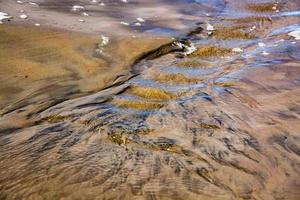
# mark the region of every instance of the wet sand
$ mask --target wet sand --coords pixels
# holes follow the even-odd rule
[[[68,27],[62,24],[78,18],[73,16],[56,24],[47,24],[48,28],[33,27],[30,20],[23,25],[17,20],[0,26],[1,42],[6,45],[4,51],[0,50],[1,78],[5,84],[0,87],[2,106],[0,124],[0,199],[256,199],[269,200],[284,199],[295,200],[300,198],[299,188],[300,160],[300,86],[300,42],[294,34],[300,27],[299,13],[300,5],[297,1],[262,1],[258,0],[236,1],[158,1],[151,5],[146,1],[132,1],[122,7],[120,1],[106,1],[107,9],[99,15],[99,8],[84,1],[39,1],[42,10],[57,15],[68,16],[73,5],[85,5],[87,11],[94,11],[95,18],[81,26]],[[111,25],[103,32],[94,31],[96,16],[116,22],[117,26]],[[123,16],[136,20],[138,15],[145,20],[140,27],[120,25],[119,20],[126,21]],[[156,14],[145,12],[149,16],[142,16],[146,8],[159,12],[170,7],[170,15],[159,16],[157,22],[152,22]],[[12,10],[12,3],[1,3]],[[125,7],[136,8],[131,14]],[[107,38],[101,36],[109,36],[109,44],[105,42]],[[11,97],[15,103],[7,103]],[[19,44],[20,50],[14,50]],[[8,54],[13,58],[7,60]]]
[[[3,47],[0,51],[1,59],[1,85],[0,89],[1,93],[0,106],[5,110],[13,109],[20,105],[29,104],[32,98],[45,98],[45,106],[54,101],[61,99],[65,99],[99,90],[111,83],[119,76],[129,76],[130,67],[135,60],[144,53],[172,40],[166,37],[156,37],[156,38],[141,36],[139,38],[117,37],[109,38],[109,46],[103,45],[102,47],[103,36],[87,35],[53,29],[42,29],[35,27],[28,27],[17,25],[1,25],[0,29],[1,45]]]

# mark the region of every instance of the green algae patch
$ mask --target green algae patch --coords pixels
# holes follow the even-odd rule
[[[275,12],[277,10],[282,8],[282,5],[278,4],[270,3],[256,3],[254,4],[249,4],[246,6],[247,10],[254,12]]]
[[[218,29],[213,32],[213,37],[214,37],[218,39],[224,39],[222,40],[231,39],[238,39],[243,40],[252,39],[256,37],[252,34],[239,30],[238,31],[239,27],[223,27],[221,28],[216,28]]]
[[[197,174],[208,182],[213,183],[215,183],[215,181],[212,176],[212,175],[206,168],[202,167],[201,168],[197,168],[196,171]]]
[[[272,18],[271,17],[259,16],[251,16],[247,17],[244,17],[235,19],[231,19],[237,23],[242,24],[254,23],[254,22],[258,23],[261,22],[265,23],[263,22],[272,22]]]
[[[106,139],[107,139],[112,142],[119,145],[126,145],[130,144],[132,145],[140,143],[138,142],[140,141],[133,138],[129,136],[132,135],[139,137],[137,136],[140,135],[142,137],[150,133],[154,129],[150,129],[146,127],[142,127],[144,128],[133,129],[129,129],[125,130],[121,128],[122,129],[115,129],[114,131],[107,133],[107,135]],[[99,131],[104,130],[99,127],[98,130]]]
[[[162,83],[166,83],[183,84],[192,83],[196,83],[200,81],[200,79],[188,77],[184,75],[179,73],[174,73],[176,74],[161,74],[155,77],[154,79],[159,82]]]
[[[146,149],[153,151],[164,151],[166,152],[179,154],[182,153],[183,149],[182,147],[178,145],[171,141],[155,141],[147,140],[143,141],[137,140],[133,140],[129,138],[125,138],[124,140],[123,138],[123,143],[119,140],[117,141],[122,143],[121,144],[129,144],[136,147]],[[132,134],[134,134],[133,132]]]
[[[222,87],[232,87],[236,85],[234,83],[226,82],[219,82],[217,83],[213,83],[217,86]]]
[[[186,61],[183,61],[176,63],[177,68],[178,67],[193,68],[206,68],[209,64],[201,62],[194,60],[190,60]]]
[[[52,123],[56,123],[61,122],[69,118],[68,116],[56,115],[51,115],[53,116],[49,116],[42,118],[39,122],[38,120],[38,124],[40,123],[47,122]]]
[[[167,138],[159,138],[157,142],[156,140],[153,144],[156,146],[153,148],[157,148],[162,151],[166,151],[175,153],[179,153],[181,151],[181,147],[175,144],[175,141],[172,140]]]
[[[198,49],[189,55],[189,57],[194,57],[207,58],[220,56],[224,56],[232,52],[232,50],[228,48],[224,48],[211,46],[205,46],[198,48]]]
[[[133,94],[137,96],[149,99],[162,100],[169,100],[174,98],[175,96],[175,95],[169,92],[165,91],[161,89],[149,87],[132,86],[129,91]]]
[[[175,153],[179,153],[181,149],[180,148],[178,145],[165,143],[160,143],[162,144],[157,144],[157,145],[159,149],[159,150],[164,151],[172,152]]]
[[[150,110],[159,109],[163,107],[164,105],[163,103],[155,102],[151,102],[135,100],[131,100],[119,99],[118,100],[114,100],[113,103],[117,106],[121,108],[133,109],[144,110]]]
[[[153,131],[154,130],[149,128],[143,127],[145,128],[140,128],[132,131],[131,133],[133,134],[140,135],[147,135]]]
[[[125,141],[127,140],[123,140],[122,135],[121,133],[112,133],[114,134],[109,134],[108,137],[108,139],[114,143],[118,144],[119,145],[126,143]]]
[[[212,129],[217,130],[215,129],[220,129],[220,127],[216,125],[212,124],[202,123],[198,126],[201,128],[206,129]]]

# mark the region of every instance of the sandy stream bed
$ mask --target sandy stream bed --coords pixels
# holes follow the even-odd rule
[[[46,0],[17,2],[2,0],[0,4],[0,10],[14,17],[9,22],[6,18],[0,26],[0,177],[0,199],[223,199],[296,200],[300,198],[299,188],[300,160],[300,79],[300,48],[297,34],[300,29],[299,2],[286,0],[278,1],[245,0],[179,1],[162,0],[152,1],[71,1]]]

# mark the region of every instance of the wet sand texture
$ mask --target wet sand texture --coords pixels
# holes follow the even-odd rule
[[[2,108],[19,100],[26,99],[26,95],[30,100],[30,95],[50,94],[47,98],[54,96],[70,97],[72,94],[85,93],[102,89],[105,85],[114,80],[117,76],[122,75],[126,76],[130,66],[137,58],[146,52],[163,44],[172,41],[165,37],[152,38],[148,37],[132,38],[115,37],[109,41],[109,45],[102,47],[102,36],[86,35],[52,29],[43,29],[32,27],[32,28],[20,26],[1,25],[0,30],[0,43],[2,48],[0,50],[0,74],[1,84],[0,89],[1,95],[0,104]]]
[[[11,26],[0,26],[0,33],[9,51],[0,51],[6,57],[0,57],[6,65],[2,67],[1,81],[11,87],[15,86],[16,93],[21,93],[27,87],[48,85],[50,80],[62,86],[71,87],[61,91],[75,91],[81,97],[63,98],[71,94],[61,92],[56,85],[39,91],[33,87],[31,96],[18,97],[22,100],[1,109],[0,126],[0,199],[146,199],[231,200],[235,199],[276,200],[300,200],[299,183],[300,165],[300,51],[300,42],[290,33],[299,30],[300,19],[295,10],[300,10],[300,2],[285,0],[278,3],[274,1],[250,0],[175,1],[159,1],[163,5],[172,4],[172,19],[161,23],[178,22],[178,16],[183,13],[181,22],[187,26],[194,25],[179,35],[174,43],[168,43],[169,39],[157,40],[153,38],[125,39],[114,36],[107,46],[102,49],[101,38],[70,33]],[[31,66],[28,70],[18,67],[27,63]],[[57,97],[59,93],[61,98],[51,102],[49,96]],[[147,28],[158,30],[153,24]],[[10,92],[1,86],[6,95]],[[7,53],[14,55],[7,60]],[[46,74],[39,68],[47,68]],[[32,39],[37,37],[42,43]]]

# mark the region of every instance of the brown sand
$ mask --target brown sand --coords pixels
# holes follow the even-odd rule
[[[137,73],[133,78],[128,76],[128,66],[143,52],[169,40],[156,41],[151,38],[130,39],[113,37],[101,54],[95,54],[96,43],[101,42],[100,36],[86,35],[51,30],[29,29],[24,27],[6,26],[0,33],[5,34],[4,43],[9,51],[1,51],[4,64],[1,79],[4,103],[11,98],[14,102],[2,109],[0,120],[0,199],[163,199],[231,200],[236,199],[275,200],[280,199],[299,200],[300,148],[299,124],[300,114],[300,93],[299,42],[286,34],[287,26],[300,23],[299,17],[273,17],[276,12],[268,8],[249,9],[249,4],[258,5],[267,1],[259,0],[240,1],[229,0],[223,6],[222,2],[215,7],[222,7],[222,14],[218,13],[218,18],[204,18],[217,28],[223,26],[235,27],[243,26],[245,32],[256,26],[251,32],[256,37],[243,38],[242,42],[234,41],[235,37],[222,37],[215,42],[218,37],[208,37],[203,23],[204,32],[198,42],[206,42],[211,48],[195,57],[187,56],[182,60],[176,52],[151,60],[143,60],[133,66]],[[296,1],[284,1],[279,12],[298,9],[300,3]],[[208,67],[179,67],[175,64],[183,61],[204,62]],[[254,15],[254,19],[239,18],[238,12]],[[243,52],[230,52],[231,46],[243,48]],[[271,31],[283,28],[278,34],[271,35]],[[31,68],[20,68],[25,63],[29,63]],[[123,74],[112,84],[116,74]],[[227,52],[219,52],[218,48],[227,48]],[[258,41],[263,42],[266,47],[259,47]],[[160,77],[167,77],[165,81],[156,81]],[[271,20],[261,20],[262,14]],[[227,29],[226,36],[230,35],[231,29]],[[39,68],[47,68],[46,74]],[[276,1],[268,1],[272,6]],[[105,84],[109,88],[101,90]],[[194,79],[198,81],[179,81]],[[22,76],[13,77],[14,73]],[[78,94],[83,97],[73,98]],[[89,94],[85,93],[100,89]]]
[[[32,28],[20,26],[6,25],[0,25],[0,43],[2,48],[0,50],[0,78],[1,82],[0,91],[0,106],[3,107],[8,104],[12,104],[16,101],[36,92],[36,90],[43,90],[44,94],[51,90],[61,89],[55,87],[67,88],[72,86],[72,91],[65,91],[68,92],[76,91],[83,93],[99,90],[116,77],[120,75],[126,75],[130,66],[138,56],[169,41],[170,43],[170,39],[162,37],[158,38],[144,37],[133,38],[123,37],[113,37],[107,46],[103,47],[103,53],[98,56],[96,52],[97,44],[101,42],[101,37],[97,36],[93,36],[51,29]]]

